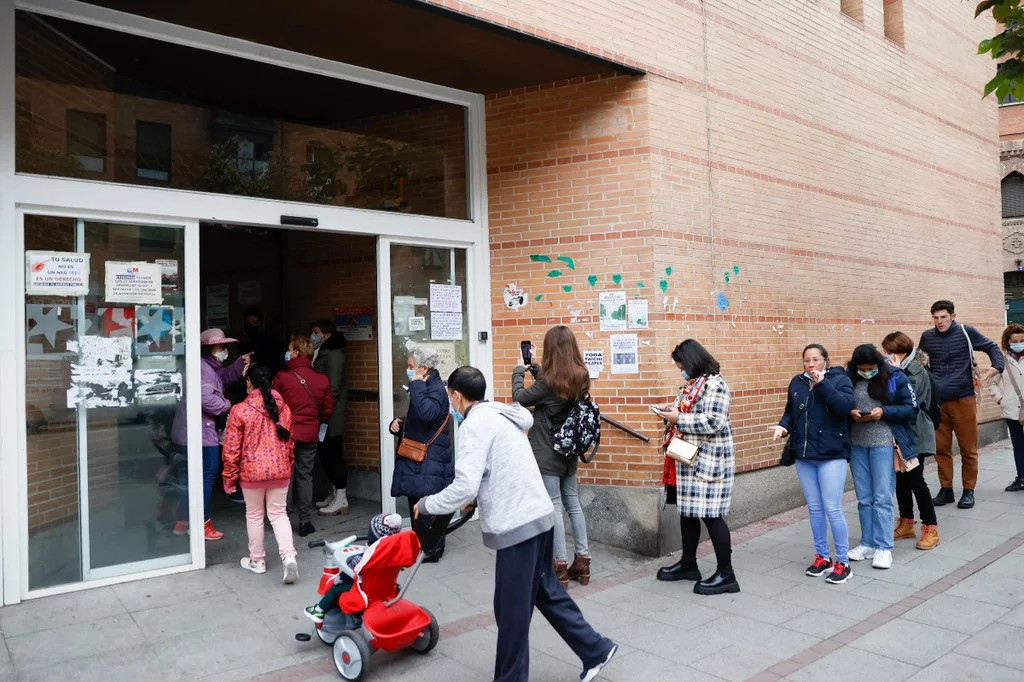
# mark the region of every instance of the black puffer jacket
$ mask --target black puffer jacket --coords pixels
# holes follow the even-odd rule
[[[573,400],[565,401],[559,398],[546,383],[542,377],[537,379],[530,388],[525,388],[525,374],[528,369],[524,366],[519,366],[513,371],[512,382],[513,387],[512,400],[525,407],[533,408],[534,424],[529,433],[529,440],[541,473],[560,477],[575,474],[577,469],[577,458],[568,458],[554,450],[553,434],[561,428],[575,403]],[[533,364],[530,371],[536,376],[540,369],[539,365]]]

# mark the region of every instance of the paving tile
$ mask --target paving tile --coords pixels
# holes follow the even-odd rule
[[[706,598],[701,600],[701,604],[706,604],[710,608],[740,616],[764,623],[779,624],[807,612],[806,606],[790,604],[775,599],[771,599],[742,592],[738,594],[717,595],[710,599]]]
[[[974,530],[952,540],[941,542],[939,546],[928,552],[934,554],[972,561],[1005,541],[1006,537],[983,531],[978,530],[976,525]]]
[[[496,651],[497,633],[490,630],[478,630],[453,638],[442,638],[435,649],[435,651],[475,669],[479,673],[493,674],[494,668],[494,652]]]
[[[946,594],[939,594],[902,615],[904,619],[967,634],[974,634],[1009,613],[1009,609],[991,604]]]
[[[82,658],[58,662],[22,672],[17,679],[20,682],[52,682],[56,680],[74,680],[78,682],[136,682],[143,679],[149,682],[160,682],[177,679],[175,671],[169,670],[159,659],[151,646],[141,646],[133,648],[120,649]],[[0,679],[15,679],[4,677],[0,674]]]
[[[1024,602],[1024,581],[1003,577],[994,580],[992,576],[981,574],[975,574],[949,589],[945,594],[988,603],[1009,608],[1015,607]]]
[[[258,617],[255,610],[247,607],[241,598],[234,594],[229,593],[192,601],[186,601],[176,604],[136,612],[132,616],[147,640],[154,642],[200,630],[208,630],[214,628],[224,628],[228,629]]]
[[[232,583],[224,581],[214,572],[204,570],[183,573],[120,584],[111,588],[129,612],[135,612],[150,608],[156,608],[180,603],[184,601],[203,599],[224,594],[231,588]],[[244,572],[239,567],[238,572]]]
[[[700,638],[709,637],[728,642],[732,646],[765,652],[777,657],[776,662],[807,649],[821,641],[821,637],[799,633],[768,624],[753,622],[739,616],[726,616],[701,627],[698,632]]]
[[[1019,682],[1022,676],[1021,671],[955,653],[950,653],[940,658],[910,678],[908,682]]]
[[[55,624],[53,614],[56,600],[60,600],[60,625],[94,621],[110,617],[127,615],[127,610],[111,588],[103,587],[63,595],[49,599],[36,599],[0,608],[0,629],[5,637],[12,637],[24,634],[53,628]]]
[[[782,627],[799,632],[821,638],[828,638],[856,624],[857,621],[825,612],[812,610],[800,615],[781,624]]]
[[[955,649],[956,653],[1024,671],[1024,649],[1021,645],[1024,640],[1024,630],[1000,623],[994,623],[971,637]]]
[[[861,571],[852,576],[849,582],[843,585],[850,594],[884,602],[888,604],[894,604],[915,593],[917,588],[905,585],[874,579],[874,576],[868,577]]]
[[[145,642],[142,632],[129,616],[103,618],[92,622],[70,624],[50,629],[7,638],[7,647],[16,669],[20,672],[69,660],[94,656],[122,649],[143,646]]]
[[[295,663],[282,645],[261,620],[254,619],[237,628],[216,628],[194,631],[164,639],[155,647],[160,659],[167,667],[176,669],[183,675],[189,677],[207,675],[214,671],[224,673],[247,666],[276,668],[272,665],[279,662]]]
[[[648,652],[636,651],[626,654],[618,653],[612,661],[602,669],[599,679],[615,682],[632,682],[636,680],[652,680],[663,679],[680,676],[680,664]],[[685,672],[686,679],[692,679],[690,669]],[[701,673],[697,673],[698,680]]]
[[[787,679],[796,682],[818,682],[823,679],[832,682],[864,682],[866,670],[884,671],[883,678],[888,682],[896,682],[907,679],[919,671],[918,667],[871,653],[846,647],[844,647],[826,655],[817,661],[789,675]]]
[[[768,650],[735,645],[727,648],[695,662],[690,666],[696,669],[726,680],[734,682],[743,682],[752,676],[773,666],[784,660],[783,656]]]
[[[531,682],[535,680],[539,682],[564,682],[570,680],[578,679],[582,668],[581,663],[570,664],[541,652],[535,649],[531,649],[529,678]],[[491,672],[493,672],[493,661],[491,661]],[[475,679],[480,680],[479,676]]]
[[[847,593],[833,586],[812,584],[807,584],[790,589],[774,598],[783,603],[802,607],[808,610],[821,610],[845,617],[861,620],[886,608],[888,604],[868,598]]]
[[[897,619],[884,625],[853,642],[850,646],[863,651],[867,651],[921,667],[927,666],[965,640],[967,635],[901,619]]]
[[[698,637],[692,632],[674,629],[654,621],[641,621],[602,633],[615,641],[629,645],[635,649],[667,658],[677,663],[689,664],[735,643],[731,638],[709,633],[702,627]]]

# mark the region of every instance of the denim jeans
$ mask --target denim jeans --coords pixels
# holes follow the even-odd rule
[[[858,505],[858,511],[861,528],[861,545],[883,550],[892,550],[894,545],[894,498],[896,479],[893,459],[894,453],[892,446],[868,447],[853,445],[851,451],[851,466]]]
[[[544,484],[553,504],[555,516],[554,531],[553,553],[555,561],[568,561],[564,523],[562,512],[563,506],[568,511],[573,534],[575,553],[580,556],[589,556],[589,552],[585,517],[579,500],[577,479],[575,474],[562,477],[542,473]]]
[[[210,506],[214,482],[217,476],[220,462],[220,446],[205,446],[202,448],[203,466],[203,489],[204,511],[204,522],[211,519]]]
[[[795,463],[797,473],[809,511],[811,529],[816,553],[825,558],[830,558],[828,542],[827,527],[831,528],[838,563],[848,564],[849,536],[847,523],[842,507],[842,503],[848,467],[845,459],[836,459],[824,461],[797,459]]]

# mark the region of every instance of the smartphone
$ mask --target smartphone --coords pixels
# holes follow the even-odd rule
[[[659,407],[653,406],[649,406],[649,409],[655,414],[660,416],[661,414],[661,410]]]
[[[862,417],[870,416],[871,412],[872,411],[868,411],[860,410],[859,412]]]
[[[531,352],[532,343],[530,340],[521,341],[520,347],[524,365],[529,365],[531,360],[530,356]]]

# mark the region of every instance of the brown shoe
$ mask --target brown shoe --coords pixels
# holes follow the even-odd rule
[[[898,540],[903,539],[912,539],[916,538],[915,525],[915,519],[907,519],[899,518],[894,533],[894,539]]]
[[[561,583],[563,587],[567,588],[569,583],[568,570],[568,563],[565,561],[554,561],[555,578]]]
[[[922,529],[921,538],[916,545],[917,550],[931,550],[940,544],[940,540],[938,532],[937,525],[922,525]]]
[[[590,566],[591,558],[588,556],[575,555],[574,561],[568,569],[567,574],[569,579],[578,581],[583,587],[589,584],[591,575]]]

